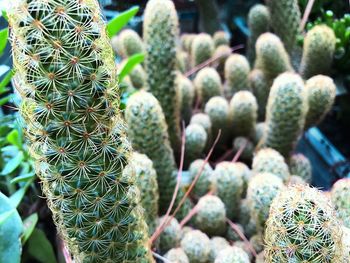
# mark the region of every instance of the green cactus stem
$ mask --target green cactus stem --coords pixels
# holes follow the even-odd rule
[[[215,236],[210,239],[210,247],[209,262],[214,262],[217,255],[220,251],[230,246],[229,242],[224,238],[223,237]]]
[[[220,251],[217,256],[214,263],[233,263],[231,262],[238,263],[250,263],[249,257],[247,253],[241,248],[236,246],[231,246]]]
[[[207,134],[207,142],[206,149],[208,149],[211,145],[212,139],[212,124],[210,118],[207,114],[203,113],[196,113],[191,117],[190,124],[197,124],[203,127],[205,130]]]
[[[211,58],[213,54],[215,49],[214,42],[211,36],[205,33],[201,33],[196,36],[193,40],[191,48],[192,63],[194,67],[202,63]]]
[[[207,235],[202,232],[199,230],[193,230],[187,233],[186,233],[184,237],[181,241],[181,247],[185,252],[189,259],[191,263],[205,263],[208,261],[210,252],[210,241]]]
[[[230,46],[230,41],[229,37],[226,32],[222,31],[218,31],[214,33],[213,38],[214,44],[216,48],[222,45]]]
[[[222,87],[220,75],[218,73],[215,69],[210,67],[206,67],[199,71],[194,80],[194,84],[196,89],[197,95],[202,103],[203,105],[211,98],[216,96],[220,96],[222,93]]]
[[[204,166],[204,164],[204,160],[200,159],[197,159],[190,164],[189,169],[189,175],[191,182],[193,181],[200,171],[203,165],[204,167],[192,191],[193,194],[197,197],[201,197],[205,195],[211,190],[212,186],[212,178],[213,170],[210,165],[207,162]]]
[[[185,128],[185,134],[186,140],[185,145],[185,155],[186,163],[189,163],[194,160],[200,157],[201,157],[202,154],[205,148],[207,141],[207,134],[205,130],[201,125],[197,124],[191,124]]]
[[[312,175],[312,167],[310,162],[308,158],[304,155],[299,153],[300,154],[295,154],[291,156],[289,163],[289,167],[291,175],[296,175],[301,177],[305,182],[310,183],[311,183]]]
[[[190,263],[188,258],[186,254],[183,250],[182,248],[171,248],[163,257],[171,262],[182,263]]]
[[[179,223],[175,218],[171,218],[170,222],[168,223],[162,232],[159,237],[159,245],[158,245],[161,252],[164,253],[171,249],[171,248],[179,246],[181,239],[181,227]],[[161,225],[165,219],[164,215],[163,217],[159,218],[158,223],[158,225]]]
[[[144,45],[142,40],[138,34],[138,33],[131,29],[125,29],[118,35],[117,40],[118,42],[117,47],[119,47],[119,52],[123,58],[129,57],[135,54],[144,52]]]
[[[181,116],[182,120],[184,120],[186,124],[190,121],[192,114],[192,109],[194,101],[195,93],[195,89],[191,81],[183,75],[179,73],[177,76],[176,81],[176,85],[177,93],[180,98],[179,99],[181,112]]]
[[[344,179],[338,180],[333,186],[331,192],[331,198],[336,210],[337,215],[338,217],[343,223],[346,227],[350,228],[350,206],[349,202],[350,198],[350,179]]]

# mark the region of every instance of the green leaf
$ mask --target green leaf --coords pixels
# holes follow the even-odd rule
[[[18,153],[11,159],[6,163],[2,171],[1,170],[1,175],[7,175],[11,173],[20,165],[24,158],[23,152],[22,151],[18,151]]]
[[[0,214],[10,211],[14,211],[7,220],[0,224],[0,262],[13,263],[19,263],[21,256],[21,250],[22,250],[20,238],[23,228],[22,221],[17,211],[13,207],[9,199],[5,195],[0,192]]]
[[[10,70],[5,76],[1,82],[0,83],[0,94],[5,93],[3,92],[9,91],[6,88],[6,87],[9,83],[14,74],[14,71],[12,70]]]
[[[22,245],[24,245],[31,235],[32,234],[35,227],[38,221],[38,215],[37,213],[33,213],[33,214],[26,218],[23,222],[23,226],[24,228],[22,236]]]
[[[41,229],[35,228],[33,232],[28,241],[28,252],[32,258],[33,258],[42,263],[57,263],[55,255],[53,248],[51,244]]]
[[[2,106],[10,100],[11,96],[10,95],[3,98],[0,99],[0,106]]]
[[[8,28],[6,28],[0,31],[0,55],[2,55],[7,44],[8,36]]]
[[[6,137],[7,141],[11,144],[17,146],[18,149],[22,149],[22,143],[21,138],[17,129],[13,129]]]
[[[135,6],[121,13],[110,21],[108,22],[107,29],[109,37],[111,37],[117,34],[129,21],[131,19],[136,15],[139,10],[139,6]]]
[[[17,210],[13,209],[12,210],[5,212],[1,214],[0,215],[0,225],[2,225],[13,213]]]
[[[123,67],[121,68],[119,76],[119,80],[122,81],[126,75],[127,76],[130,73],[135,66],[143,62],[145,58],[145,55],[142,53],[137,53],[127,59],[127,60]]]
[[[26,183],[25,186],[16,191],[15,193],[11,195],[9,199],[13,207],[17,207],[19,205],[23,198],[26,192],[28,187],[29,187],[32,182],[32,180]]]
[[[13,184],[21,182],[25,182],[35,178],[35,173],[33,172],[30,173],[24,174],[16,177],[11,180],[10,183]]]
[[[8,21],[8,16],[5,10],[2,10],[2,16],[6,19],[4,20]]]

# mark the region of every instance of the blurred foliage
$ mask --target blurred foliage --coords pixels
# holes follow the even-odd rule
[[[349,2],[346,0],[336,0],[338,1],[332,0],[315,0],[311,13],[311,19],[317,18],[321,14],[319,13],[324,13],[325,10],[332,10],[336,17],[341,17],[347,12],[349,12]],[[307,5],[310,0],[299,0],[299,5],[302,12],[303,13]]]

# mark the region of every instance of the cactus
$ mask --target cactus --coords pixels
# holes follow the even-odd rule
[[[186,52],[181,50],[177,50],[176,57],[176,61],[177,69],[182,73],[186,73],[189,69],[190,58],[188,53]]]
[[[117,36],[113,36],[111,39],[111,45],[113,50],[115,54],[116,55],[121,57],[123,56],[122,51],[121,42],[120,44],[119,37]]]
[[[336,92],[336,87],[332,79],[326,76],[321,75],[317,75],[309,79],[306,83],[307,97],[309,108],[306,116],[305,127],[306,129],[313,126],[319,124],[330,110],[335,100]]]
[[[217,65],[217,71],[221,74],[219,75],[224,75],[225,64],[227,59],[231,55],[232,51],[231,47],[227,45],[219,45],[215,50],[213,56],[215,58],[219,57],[221,58],[217,59],[215,63],[212,64]]]
[[[185,157],[186,163],[188,163],[200,157],[204,150],[207,142],[207,135],[205,130],[201,125],[197,124],[190,124],[190,125],[186,127],[185,132],[186,139],[185,146]]]
[[[227,231],[225,235],[227,240],[229,240],[231,242],[236,242],[241,240],[241,238],[239,234],[231,227],[229,227],[228,226]],[[238,224],[236,224],[236,226],[239,230],[240,232],[244,234],[244,229],[242,225]]]
[[[251,237],[249,241],[252,246],[257,253],[261,253],[259,252],[263,251],[264,247],[263,235],[261,234],[255,234],[255,235]]]
[[[139,35],[133,30],[129,29],[125,29],[119,34],[117,47],[119,47],[119,52],[123,58],[129,57],[135,54],[144,52],[144,45]]]
[[[283,182],[280,178],[273,174],[269,173],[258,173],[251,179],[248,185],[247,196],[248,203],[250,210],[250,214],[257,224],[257,228],[259,232],[263,232],[266,220],[268,219],[270,206],[273,200],[278,194],[279,192],[284,190],[283,187],[284,187]]]
[[[249,257],[250,262],[253,262],[253,255],[248,244],[246,243],[248,242],[240,241],[236,241],[235,243],[234,241],[234,246],[237,247],[241,248],[242,249],[246,252]]]
[[[292,73],[284,73],[276,78],[270,92],[266,112],[266,122],[267,128],[264,137],[264,146],[273,148],[282,154],[287,159],[293,150],[298,139],[298,138],[303,130],[306,114],[308,110],[306,91],[302,80],[299,75]]]
[[[176,43],[179,32],[177,14],[172,0],[151,0],[147,2],[144,17],[143,29],[146,52],[145,65],[145,69],[148,76],[148,81],[149,91],[157,98],[160,103],[164,113],[168,127],[168,131],[171,144],[176,153],[181,145],[180,134],[180,106],[176,92],[175,80],[176,76]]]
[[[287,50],[291,54],[295,51],[297,42],[297,38],[300,33],[301,35],[300,23],[301,25],[301,13],[298,4],[298,0],[270,0],[266,2],[269,8],[271,16],[271,25],[274,31],[282,40],[285,45]]]
[[[210,119],[208,115],[203,113],[197,113],[193,115],[190,121],[190,124],[197,124],[202,126],[205,130],[207,134],[207,149],[210,145],[212,140],[212,124]]]
[[[257,256],[255,260],[255,263],[263,263],[267,262],[265,260],[265,254],[263,250],[262,252],[260,252]]]
[[[209,236],[217,235],[221,235],[225,233],[226,229],[226,215],[225,204],[221,201],[219,197],[212,195],[207,195],[200,198],[197,204],[197,212],[194,218],[194,226],[205,233]]]
[[[288,53],[286,51],[283,44],[279,38],[275,35],[271,33],[264,33],[257,39],[256,46],[256,55],[255,68],[262,70],[266,77],[270,82],[277,77],[281,73],[289,71],[293,71]]]
[[[116,69],[111,45],[106,33],[106,29],[97,1],[34,0],[30,1],[17,1],[8,13],[12,30],[13,63],[16,71],[15,84],[22,99],[21,112],[25,122],[26,135],[30,141],[30,152],[36,163],[36,169],[42,183],[42,187],[59,233],[76,262],[152,262],[147,242],[147,229],[139,202],[139,193],[135,183],[136,178],[132,165],[128,165],[131,149],[125,133],[125,126],[117,108],[119,101]]]
[[[226,97],[231,98],[237,92],[244,90],[249,90],[250,88],[248,82],[248,77],[250,70],[250,66],[248,60],[243,55],[237,54],[233,54],[226,60],[225,67],[225,78],[227,82],[226,91]]]
[[[181,241],[181,247],[185,252],[188,257],[190,262],[193,263],[205,263],[208,261],[210,252],[210,241],[207,235],[202,232],[198,230],[194,230],[185,234],[184,238]]]
[[[215,236],[210,239],[210,247],[209,262],[214,262],[217,255],[220,251],[230,246],[229,242],[224,238],[223,237]]]
[[[234,246],[231,246],[220,251],[217,256],[214,262],[217,263],[250,263],[249,257],[248,255],[242,248]]]
[[[308,158],[302,154],[296,154],[292,155],[289,162],[289,167],[291,175],[295,175],[299,176],[308,183],[311,183],[312,175],[312,167],[310,162]]]
[[[236,155],[238,152],[243,147],[244,147],[242,152],[241,153],[239,158],[245,160],[252,160],[254,149],[254,145],[248,138],[244,137],[236,137],[233,142],[233,151]]]
[[[237,170],[237,172],[241,174],[243,179],[243,188],[242,195],[243,199],[245,197],[248,183],[252,175],[252,173],[248,166],[244,163],[240,162],[233,163],[233,164]],[[251,157],[250,160],[252,159]]]
[[[306,185],[308,184],[304,179],[297,175],[291,175],[288,179],[286,183],[286,185],[290,186],[291,185]]]
[[[341,220],[346,227],[350,228],[350,206],[349,202],[350,198],[350,179],[344,178],[345,179],[338,180],[333,186],[331,192],[331,198],[336,210],[338,218]]]
[[[186,124],[190,121],[192,114],[192,106],[194,101],[195,91],[194,87],[191,81],[187,78],[181,74],[178,74],[176,80],[176,85],[177,93],[180,98],[179,99],[182,119],[184,120]]]
[[[172,149],[168,138],[167,127],[162,109],[156,98],[150,93],[143,91],[139,91],[131,96],[128,101],[125,112],[125,117],[129,130],[129,134],[133,147],[139,152],[147,155],[153,162],[154,167],[157,173],[157,178],[159,189],[159,206],[161,213],[164,213],[167,209],[170,203],[176,183],[176,178],[174,172],[176,169],[176,165]],[[183,196],[183,192],[180,190],[177,201]],[[186,205],[182,208],[183,214],[187,214]]]
[[[285,191],[281,191],[279,195],[274,200],[270,209],[270,213],[265,233],[265,250],[266,262],[342,262],[343,251],[342,240],[342,231],[341,226],[334,215],[334,211],[329,199],[316,189],[306,186],[299,185],[288,187]]]
[[[344,262],[350,262],[350,228],[344,226],[342,227],[343,233],[343,239],[344,255]]]
[[[171,262],[182,263],[190,263],[188,258],[183,249],[179,248],[171,248],[163,257]]]
[[[192,34],[184,33],[186,34],[182,34],[180,38],[181,46],[183,50],[189,53],[191,52],[192,43],[194,39],[196,36],[196,34]]]
[[[252,135],[253,141],[255,144],[259,144],[260,140],[261,142],[266,129],[266,124],[265,122],[261,122],[256,124],[254,134]]]
[[[152,162],[146,155],[135,152],[132,155],[132,156],[130,161],[134,167],[136,175],[136,184],[140,190],[141,196],[141,204],[146,212],[144,214],[146,222],[149,228],[149,233],[151,234],[155,231],[156,221],[158,214],[158,204],[159,196],[157,180],[157,175]]]
[[[171,249],[171,248],[179,246],[181,239],[181,227],[177,220],[175,218],[171,218],[170,222],[168,223],[162,232],[159,237],[159,247],[160,251],[164,253]],[[167,220],[167,217],[162,216],[164,217],[159,218],[159,225],[161,225],[166,218]]]
[[[253,158],[252,169],[254,173],[271,173],[277,176],[283,180],[283,182],[287,180],[290,174],[289,173],[289,169],[286,163],[284,158],[280,153],[273,149],[269,148],[266,148],[259,150]]]
[[[217,196],[225,203],[227,217],[231,219],[238,216],[239,203],[242,195],[243,187],[244,182],[242,173],[238,171],[237,167],[233,163],[229,162],[220,162],[216,167],[213,174],[213,181],[214,187],[216,191]]]
[[[266,113],[266,107],[270,90],[271,86],[270,85],[270,81],[267,79],[262,70],[256,69],[255,69],[249,73],[248,80],[249,86],[252,92],[256,98],[258,106],[258,120],[263,121],[264,121]]]
[[[309,31],[306,35],[304,41],[303,54],[301,63],[300,67],[300,71],[303,78],[307,79],[318,74],[326,74],[330,73],[331,66],[336,46],[336,37],[334,31],[326,25],[317,25]]]
[[[196,89],[197,95],[202,103],[204,104],[211,98],[215,96],[218,96],[222,94],[222,90],[221,79],[218,73],[214,68],[208,67],[199,71],[194,80],[194,84]]]
[[[213,169],[211,168],[210,164],[206,163],[204,166],[203,170],[194,187],[192,192],[195,196],[200,197],[204,196],[205,195],[210,191],[212,187],[211,183],[211,178],[213,173]],[[205,161],[201,159],[197,159],[190,164],[189,169],[189,175],[191,182],[192,182],[199,172],[202,167]]]
[[[264,33],[269,31],[269,28],[271,20],[270,13],[268,9],[265,5],[260,4],[256,4],[250,8],[248,15],[248,25],[250,32],[249,38],[248,39],[247,52],[247,56],[251,65],[253,65],[255,60],[255,45],[257,40],[260,35]]]
[[[136,65],[133,69],[129,74],[133,87],[134,87],[137,89],[141,89],[146,87],[147,83],[147,78],[146,73],[144,69],[141,65]]]
[[[215,47],[214,46],[214,42],[211,36],[205,33],[201,33],[196,36],[193,40],[191,48],[192,63],[194,67],[202,63],[211,58],[214,52]]]
[[[256,99],[252,93],[248,91],[238,91],[232,98],[230,102],[229,109],[229,122],[232,133],[236,136],[249,136],[255,129],[255,123],[256,125],[258,107]]]
[[[224,45],[229,46],[230,44],[230,40],[226,32],[222,31],[218,31],[214,33],[213,38],[215,48],[220,47],[218,46]]]
[[[239,206],[239,210],[238,223],[243,226],[244,232],[245,234],[248,238],[256,234],[257,230],[257,224],[253,218],[251,218],[249,204],[248,205],[248,201],[245,197],[245,199],[242,199]]]
[[[218,134],[219,130],[221,130],[221,135],[220,139],[219,144],[222,143],[221,144],[227,140],[229,133],[228,127],[229,119],[228,120],[229,112],[229,105],[227,101],[227,100],[222,97],[218,96],[215,96],[208,101],[205,106],[205,112],[210,118],[212,125],[212,134],[214,139]]]

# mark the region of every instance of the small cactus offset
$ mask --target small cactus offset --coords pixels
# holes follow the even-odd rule
[[[210,164],[206,163],[204,166],[205,161],[201,159],[197,159],[190,164],[189,169],[189,175],[191,182],[193,181],[200,171],[203,165],[204,165],[203,169],[193,189],[192,193],[197,197],[201,197],[205,195],[211,190],[212,186],[212,178],[213,170],[210,165]]]
[[[254,173],[270,173],[275,175],[282,179],[284,181],[286,181],[290,175],[288,166],[287,165],[284,158],[280,153],[273,149],[269,148],[266,148],[259,150],[256,154],[253,159],[252,169]]]
[[[139,91],[131,96],[128,101],[125,112],[125,117],[129,130],[128,134],[129,134],[133,147],[139,152],[147,155],[153,162],[154,167],[157,173],[157,178],[159,189],[159,206],[161,213],[166,211],[171,200],[176,183],[175,170],[176,172],[176,165],[172,149],[170,145],[165,118],[160,105],[156,98],[150,93],[143,91]],[[182,197],[183,193],[180,189],[178,198]]]
[[[129,29],[124,29],[117,37],[118,44],[117,45],[117,50],[119,46],[119,52],[123,58],[129,57],[135,54],[144,52],[144,45],[138,33],[133,30]]]
[[[178,147],[181,145],[180,134],[180,106],[176,92],[175,80],[176,76],[176,43],[179,33],[177,13],[173,1],[169,0],[150,0],[147,3],[144,15],[143,29],[146,53],[145,64],[145,69],[148,76],[148,82],[149,90],[159,101],[164,113],[167,123],[170,142],[175,152],[179,151]]]
[[[181,241],[181,247],[184,251],[188,257],[190,262],[193,263],[207,263],[208,259],[209,259],[210,249],[210,240],[207,235],[202,232],[199,230],[193,230],[189,232],[185,234],[185,235]]]
[[[216,65],[217,69],[217,71],[221,74],[219,75],[224,75],[225,64],[227,59],[231,55],[232,51],[231,47],[227,45],[219,45],[215,50],[213,56],[213,58],[218,58],[214,64]]]
[[[186,52],[181,50],[177,50],[176,57],[176,62],[177,68],[181,73],[185,73],[189,70],[190,60],[189,54]]]
[[[230,246],[229,242],[224,238],[223,237],[215,236],[210,239],[210,247],[209,262],[214,262],[217,255],[220,251]]]
[[[295,51],[297,43],[297,38],[300,33],[301,35],[300,23],[301,25],[301,14],[298,3],[298,0],[270,0],[266,2],[271,15],[271,25],[274,31],[282,40],[285,45],[287,50],[291,54]]]
[[[265,5],[260,4],[256,4],[249,10],[248,19],[248,25],[250,32],[250,34],[248,40],[247,56],[251,65],[253,65],[255,60],[255,45],[257,40],[260,35],[264,33],[269,31],[270,24],[271,20],[270,13],[268,9]]]
[[[310,162],[308,158],[302,154],[295,154],[291,156],[289,163],[290,174],[299,176],[300,177],[307,183],[311,183],[312,175],[312,167]]]
[[[229,124],[231,129],[234,136],[250,136],[255,129],[255,125],[257,120],[257,115],[258,107],[257,102],[255,96],[251,92],[247,91],[238,91],[232,98],[230,102],[229,109]]]
[[[203,113],[196,113],[191,117],[190,124],[197,124],[203,127],[205,130],[207,134],[207,149],[210,145],[212,140],[212,124],[210,118],[207,114]]]
[[[219,197],[212,195],[207,195],[200,198],[197,204],[196,209],[197,207],[197,212],[194,218],[194,226],[205,233],[209,236],[218,235],[223,235],[226,231],[226,213],[225,204],[221,201]]]
[[[222,31],[218,31],[214,33],[213,39],[215,48],[220,47],[218,46],[224,45],[229,46],[230,44],[230,40],[226,32]]]
[[[185,157],[186,163],[188,163],[200,157],[204,150],[207,142],[207,134],[205,130],[201,125],[197,124],[191,124],[185,128],[185,138],[186,136],[185,145]]]
[[[317,75],[307,80],[306,85],[307,99],[309,107],[306,117],[305,124],[306,129],[313,126],[319,124],[330,110],[335,100],[336,92],[336,87],[333,80],[329,77],[321,75]]]
[[[214,42],[211,36],[205,33],[200,33],[202,34],[197,35],[192,42],[191,50],[192,62],[193,66],[196,66],[202,63],[211,58],[213,54],[215,49]]]
[[[248,77],[250,70],[250,66],[248,60],[243,55],[237,54],[233,54],[226,60],[225,67],[225,78],[227,82],[226,93],[225,95],[230,99],[236,92],[244,90],[249,90],[250,88],[248,82]]]
[[[9,20],[12,30],[12,45],[14,66],[16,71],[15,84],[22,99],[21,112],[26,125],[26,134],[30,142],[30,153],[36,161],[36,171],[41,180],[43,192],[46,197],[59,233],[76,262],[152,262],[147,242],[148,233],[139,202],[139,193],[135,183],[135,174],[132,165],[128,165],[131,152],[124,123],[118,111],[119,99],[116,69],[112,50],[98,2],[94,0],[81,1],[51,0],[41,1],[17,1],[9,13]]]
[[[252,177],[248,185],[247,196],[248,203],[251,215],[257,224],[257,228],[259,232],[263,232],[266,220],[268,219],[270,206],[273,200],[278,194],[279,192],[284,190],[284,186],[283,182],[280,178],[273,174],[269,173],[259,173]]]
[[[254,145],[249,138],[240,136],[238,137],[236,137],[233,142],[233,152],[237,154],[242,148],[243,150],[241,151],[240,158],[240,159],[247,160],[251,160],[253,156],[254,150]]]
[[[257,146],[259,143],[263,138],[264,132],[265,134],[266,127],[266,123],[264,122],[260,122],[256,124],[255,129],[255,130],[252,136],[253,140],[253,141]]]
[[[141,204],[145,211],[144,216],[149,229],[149,233],[152,234],[154,231],[157,223],[158,209],[159,193],[157,179],[157,174],[153,166],[153,163],[146,155],[135,152],[132,155],[132,156],[130,161],[134,167],[136,175],[136,184],[140,190],[141,200]]]
[[[349,202],[350,198],[350,179],[344,178],[345,179],[338,180],[333,186],[331,192],[331,198],[336,210],[337,215],[338,217],[343,223],[347,228],[350,228],[350,206]]]
[[[273,148],[282,154],[285,158],[289,158],[289,156],[292,152],[299,137],[304,128],[305,118],[308,111],[307,96],[303,81],[299,75],[292,73],[284,73],[276,78],[270,92],[266,113],[266,126],[267,124],[266,132],[264,136],[264,146]]]
[[[231,242],[236,242],[241,240],[241,238],[239,234],[238,234],[236,230],[231,227],[227,227],[227,231],[225,235],[226,239]],[[244,229],[242,225],[240,224],[236,224],[236,227],[239,231],[240,232],[244,234]]]
[[[147,77],[146,73],[144,69],[141,65],[136,65],[133,69],[129,74],[130,79],[134,88],[139,89],[146,88],[147,82]]]
[[[222,87],[220,75],[218,73],[214,68],[208,67],[199,71],[194,80],[194,84],[196,89],[197,95],[203,105],[211,98],[216,96],[220,96],[222,93]]]
[[[265,250],[266,262],[278,263],[283,262],[342,262],[343,252],[341,224],[337,221],[333,207],[327,197],[316,189],[306,186],[299,185],[288,187],[285,191],[281,191],[279,195],[274,200],[270,209],[270,213],[265,233]]]
[[[176,82],[176,87],[178,96],[180,97],[178,101],[179,101],[180,105],[181,117],[185,122],[186,124],[190,121],[192,114],[192,108],[194,101],[195,93],[195,89],[191,81],[187,78],[181,74],[180,73],[177,75]]]
[[[242,248],[235,246],[231,246],[229,247],[224,249],[219,252],[214,262],[215,263],[233,263],[231,262],[238,263],[250,263],[250,260],[248,255]]]
[[[307,79],[318,74],[324,74],[328,75],[330,72],[336,45],[336,37],[334,31],[326,25],[317,25],[306,34],[304,41],[303,54],[301,63],[300,68],[300,72],[303,78]]]
[[[258,39],[256,43],[256,55],[255,68],[262,70],[268,80],[271,82],[281,73],[289,71],[293,71],[289,56],[285,49],[283,44],[279,37],[271,33],[263,33]]]
[[[171,218],[169,223],[166,226],[162,232],[159,237],[159,247],[160,251],[164,253],[171,249],[171,248],[179,246],[181,239],[181,227],[179,223],[175,218]],[[158,223],[159,225],[163,224],[164,220],[168,218],[163,216],[163,217],[159,218]]]
[[[218,164],[215,169],[213,175],[213,186],[216,191],[217,196],[225,203],[227,217],[231,219],[238,216],[239,205],[242,195],[244,182],[243,175],[237,168],[233,163],[224,161]]]
[[[188,258],[186,254],[183,250],[182,248],[171,248],[163,257],[171,262],[182,263],[190,263]]]
[[[196,34],[192,34],[186,33],[184,34],[182,34],[180,38],[181,46],[183,50],[189,53],[191,53],[192,43],[196,36]]]
[[[270,90],[271,87],[269,79],[266,77],[262,70],[258,69],[253,69],[250,73],[248,77],[248,80],[250,88],[252,92],[256,98],[258,105],[258,120],[260,121],[264,121],[266,113],[266,107]]]

